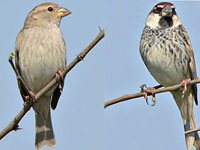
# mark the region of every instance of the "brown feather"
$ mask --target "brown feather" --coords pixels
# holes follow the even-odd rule
[[[56,109],[59,99],[62,93],[59,87],[60,86],[57,86],[53,94],[51,102],[51,107],[54,111]],[[63,84],[62,89],[64,86],[64,81]]]
[[[195,66],[194,52],[192,48],[192,44],[191,44],[190,40],[187,40],[189,47],[190,47],[189,51],[190,59],[188,67],[189,66],[190,79],[192,80],[196,78],[197,78],[196,65]],[[197,85],[195,84],[193,84],[192,87],[193,94],[196,106],[197,105],[198,105],[197,89]],[[180,26],[180,28],[182,32],[185,39],[189,39],[189,37],[186,31],[183,26]]]
[[[17,81],[21,96],[22,96],[24,103],[26,100],[26,98],[25,98],[28,94],[22,85],[21,81],[19,78]],[[15,58],[15,62],[16,68],[22,79],[21,72],[19,64],[19,52],[20,51],[16,50]]]

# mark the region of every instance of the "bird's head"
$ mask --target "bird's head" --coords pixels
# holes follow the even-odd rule
[[[172,3],[166,2],[162,2],[160,3],[159,3],[155,6],[154,7],[149,14],[146,21],[146,25],[152,28],[171,28],[179,26],[181,23],[181,22],[178,17],[176,12],[175,7]]]
[[[69,10],[58,5],[53,3],[43,3],[32,9],[32,10],[28,15],[25,22],[25,27],[36,26],[48,26],[50,24],[55,24],[59,25],[62,18],[72,13]]]

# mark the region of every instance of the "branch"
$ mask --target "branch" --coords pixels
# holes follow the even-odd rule
[[[146,93],[144,92],[139,92],[141,93],[131,94],[126,95],[110,100],[105,102],[104,104],[104,108],[106,108],[112,105],[122,102],[137,98],[142,97],[144,97]],[[148,92],[148,96],[149,96],[161,93],[172,91],[176,90],[181,88],[183,86],[180,84],[176,84],[178,85],[168,86],[170,87],[165,87],[154,90],[149,93]],[[190,85],[200,83],[200,79],[198,78],[190,81],[189,82],[188,84]]]
[[[19,129],[18,128],[18,124],[23,117],[30,109],[37,100],[50,89],[55,85],[57,84],[56,78],[54,78],[43,88],[37,93],[36,93],[35,97],[35,101],[30,103],[24,103],[24,107],[23,108],[17,115],[9,124],[9,125],[0,132],[0,139],[1,139],[6,135],[13,130]],[[104,30],[100,29],[100,31],[99,33],[93,41],[80,53],[77,56],[68,66],[64,68],[64,76],[73,68],[87,55],[90,51],[104,36],[105,35]],[[14,70],[15,66],[12,66]],[[16,75],[18,74],[15,70]]]
[[[104,108],[106,108],[112,105],[122,102],[135,99],[141,97],[145,97],[146,92],[140,92],[142,93],[130,94],[126,95],[110,100],[105,102],[104,104]],[[149,96],[150,96],[161,93],[177,90],[181,88],[183,86],[180,84],[176,84],[178,85],[175,85],[167,87],[160,88],[155,90],[151,91],[151,93],[147,93],[148,95]],[[192,80],[188,83],[189,85],[196,84],[200,83],[200,78],[198,78],[193,80]],[[193,129],[191,130],[185,131],[185,135],[188,134],[195,132],[200,131],[200,128],[195,128],[197,129]]]
[[[200,131],[200,128],[196,128],[191,130],[185,131],[185,135],[188,134],[195,132]]]

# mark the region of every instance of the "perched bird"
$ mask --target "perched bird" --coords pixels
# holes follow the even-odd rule
[[[140,46],[140,53],[143,60],[145,64],[149,71],[156,80],[158,82],[164,87],[182,83],[183,86],[188,86],[184,94],[182,89],[171,92],[180,111],[182,118],[184,126],[185,131],[196,128],[195,123],[195,118],[193,110],[193,99],[197,105],[198,104],[197,97],[197,85],[187,85],[187,80],[197,78],[195,62],[193,49],[189,38],[188,34],[182,24],[176,12],[175,7],[172,3],[166,2],[161,2],[156,5],[151,11],[148,15],[144,29],[141,37]],[[190,150],[194,145],[196,148],[200,148],[200,143],[198,134],[199,133],[196,132],[186,135],[186,139],[187,149]]]
[[[69,15],[71,12],[67,9],[53,3],[43,3],[33,8],[30,12],[27,17],[25,21],[23,29],[19,33],[16,39],[15,58],[15,63],[18,70],[22,78],[30,90],[31,93],[36,93],[40,90],[51,80],[55,77],[56,73],[59,74],[58,72],[62,70],[66,65],[66,47],[63,35],[59,27],[61,19],[65,16]],[[50,107],[55,109],[59,98],[61,93],[59,86],[55,86],[45,94],[34,104],[33,108],[35,112],[36,124],[36,136],[35,145],[36,149],[40,149],[44,145],[51,147],[55,145],[55,139],[51,121]],[[25,102],[28,94],[26,90],[23,87],[20,81],[18,83],[21,95]]]

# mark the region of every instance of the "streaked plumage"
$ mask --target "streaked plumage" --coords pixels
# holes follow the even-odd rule
[[[188,34],[182,25],[177,15],[175,10],[175,6],[171,3],[165,2],[157,4],[149,14],[146,21],[146,25],[143,32],[141,39],[140,46],[140,52],[143,60],[145,64],[149,71],[156,80],[162,85],[166,87],[171,85],[180,84],[183,80],[188,79],[193,79],[197,78],[196,68],[195,64],[194,55],[191,43]],[[176,91],[171,92],[181,113],[185,130],[193,129],[197,127],[195,127],[195,119],[193,109],[193,102],[195,99],[195,103],[198,104],[197,97],[197,85],[192,85],[194,86],[189,86],[186,92],[183,97],[183,92],[181,89]],[[197,132],[186,136],[186,141],[188,150],[194,145],[199,148],[200,146],[198,134]]]

